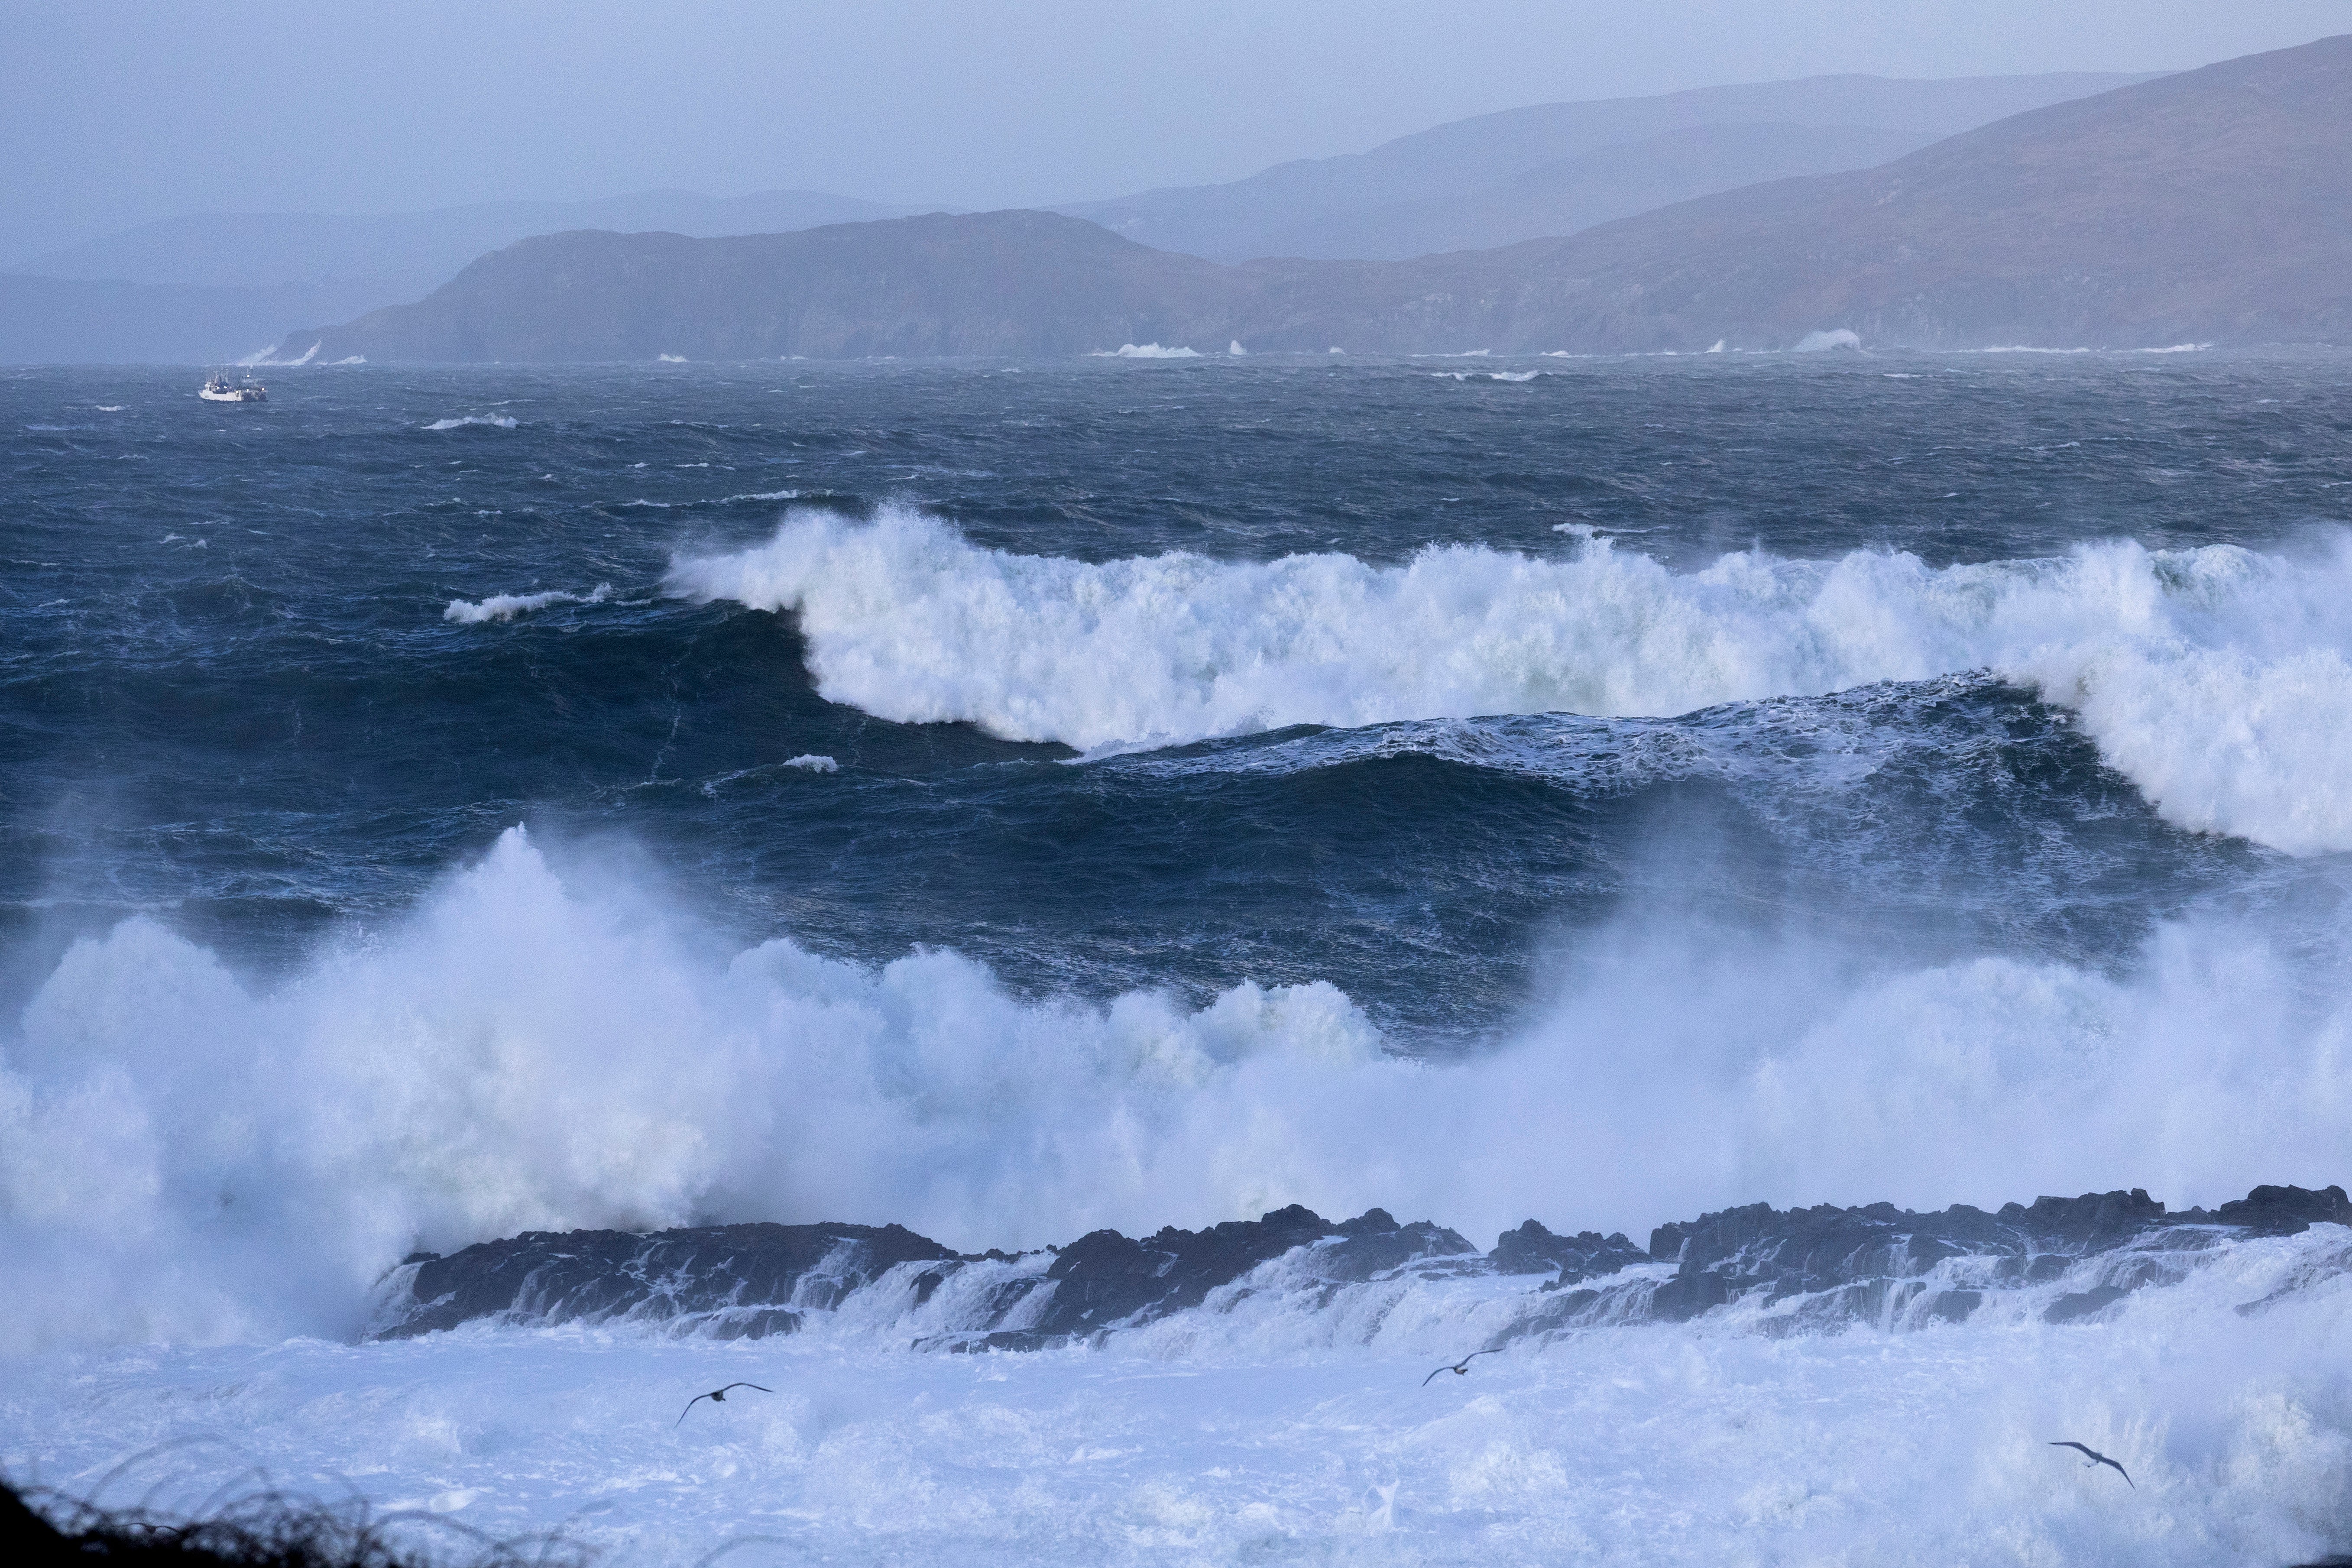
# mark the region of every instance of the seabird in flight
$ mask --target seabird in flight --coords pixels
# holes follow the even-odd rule
[[[1498,1353],[1498,1349],[1492,1348],[1472,1352],[1459,1363],[1437,1368],[1425,1377],[1423,1386],[1426,1387],[1439,1373],[1449,1371],[1458,1374],[1466,1374],[1469,1362],[1480,1354]]]
[[[732,1389],[748,1386],[761,1392],[772,1393],[773,1391],[763,1386],[746,1382],[739,1382],[730,1384],[719,1389],[698,1395],[689,1401],[677,1424],[681,1426],[687,1413],[690,1413],[692,1405],[705,1399],[717,1403],[724,1403],[727,1393]]]
[[[2073,1447],[2086,1456],[2091,1462],[2090,1468],[2104,1465],[2116,1468],[2132,1489],[2136,1490],[2136,1483],[2132,1483],[2127,1472],[2120,1463],[2110,1458],[2093,1449],[2081,1442],[2070,1441],[2053,1441],[2049,1446]]]

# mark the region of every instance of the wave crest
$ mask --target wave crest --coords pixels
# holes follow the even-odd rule
[[[2078,710],[2101,750],[2176,826],[2239,835],[2295,854],[2352,848],[2352,548],[2339,532],[2323,557],[2298,561],[2224,545],[2167,552],[2126,542],[2084,546],[2064,557],[1932,568],[1909,552],[1860,552],[1822,562],[1737,552],[1691,573],[1591,540],[1567,558],[1541,558],[1468,545],[1431,546],[1402,566],[1379,567],[1339,553],[1233,563],[1181,552],[1095,563],[981,549],[939,521],[888,508],[868,521],[796,511],[767,543],[730,554],[676,559],[667,581],[677,595],[796,614],[822,694],[898,722],[965,721],[1006,739],[1062,742],[1085,751],[1166,744],[1306,723],[1349,727],[1402,720],[1551,711],[1631,717],[1989,668]]]

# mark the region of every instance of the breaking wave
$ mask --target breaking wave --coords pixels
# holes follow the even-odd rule
[[[550,591],[522,595],[491,595],[478,602],[452,599],[444,611],[443,619],[455,624],[470,625],[509,620],[520,615],[536,612],[559,604],[600,604],[607,601],[613,590],[610,584],[601,584],[586,595],[560,591]]]
[[[467,426],[487,426],[510,430],[518,427],[519,421],[511,416],[467,416],[440,419],[425,425],[424,428],[429,431],[446,431]]]
[[[1884,973],[1822,948],[1628,922],[1585,943],[1540,1012],[1497,1050],[1447,1063],[1402,1058],[1348,995],[1328,984],[1235,987],[1199,1007],[1149,991],[1102,1001],[1016,998],[984,967],[951,952],[920,951],[876,970],[819,957],[783,939],[740,950],[668,908],[660,893],[586,863],[558,868],[518,828],[399,924],[330,945],[290,978],[264,987],[146,917],[72,946],[40,987],[0,1055],[0,1347],[353,1331],[369,1285],[414,1247],[440,1250],[521,1231],[761,1219],[901,1223],[962,1250],[1062,1242],[1098,1226],[1199,1226],[1300,1203],[1328,1215],[1382,1206],[1488,1236],[1525,1219],[1633,1232],[1735,1201],[1940,1204],[2142,1184],[2178,1203],[2219,1202],[2262,1180],[2332,1180],[2352,1127],[2352,1001],[2297,983],[2311,959],[2218,919],[2164,927],[2124,975],[1995,958]]]
[[[2226,546],[2156,552],[2129,542],[2082,546],[2063,557],[1932,568],[1909,552],[1860,552],[1822,562],[1740,551],[1687,574],[1592,539],[1566,558],[1540,558],[1467,545],[1433,546],[1394,568],[1329,553],[1238,563],[1179,552],[1097,563],[982,549],[936,520],[888,508],[869,522],[796,511],[768,542],[735,553],[676,559],[667,582],[676,594],[796,614],[821,693],[900,722],[965,721],[1005,738],[1061,742],[1086,751],[1170,743],[1305,723],[1353,726],[1406,719],[1565,710],[1595,715],[1671,715],[1717,704],[1989,668],[2076,711],[2107,762],[2132,779],[2168,822],[2304,854],[2352,848],[2352,535],[2337,530],[2303,558]]]

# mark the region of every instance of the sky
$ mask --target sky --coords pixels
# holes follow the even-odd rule
[[[160,217],[205,210],[385,212],[506,198],[572,199],[672,185],[721,195],[793,187],[961,208],[1041,205],[1240,177],[1284,159],[1352,152],[1449,120],[1521,105],[1845,71],[1932,77],[2082,69],[2172,70],[2352,30],[2352,0],[962,0],[711,1],[532,0],[0,0],[0,263]]]

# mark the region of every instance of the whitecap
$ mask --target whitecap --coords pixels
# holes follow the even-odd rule
[[[487,426],[506,429],[518,428],[518,420],[510,416],[499,415],[495,416],[468,416],[441,419],[422,426],[428,431],[446,431],[468,426]]]
[[[1304,723],[1351,726],[1406,719],[1560,710],[1600,715],[1670,715],[1712,705],[1990,668],[2077,710],[2102,753],[2179,826],[2237,835],[2298,854],[2352,848],[2352,534],[2337,532],[2325,552],[2292,560],[2225,545],[2158,552],[2127,542],[2082,546],[2060,558],[1931,567],[1909,552],[1860,551],[1822,562],[1738,551],[1691,573],[1594,541],[1557,560],[1464,545],[1431,546],[1400,566],[1376,566],[1339,553],[1231,563],[1181,552],[1095,563],[980,549],[935,519],[891,508],[865,523],[812,510],[792,514],[771,542],[737,552],[675,561],[670,591],[796,614],[822,694],[899,722],[968,721],[1008,739],[1062,742],[1082,750],[1169,743]]]
[[[458,625],[474,625],[508,620],[561,604],[592,605],[604,603],[613,592],[609,584],[602,584],[584,595],[554,590],[521,595],[491,595],[478,602],[452,599],[443,613],[444,620]]]

